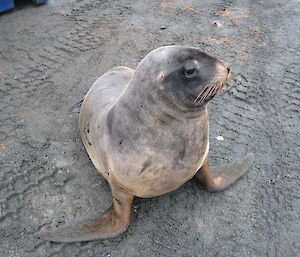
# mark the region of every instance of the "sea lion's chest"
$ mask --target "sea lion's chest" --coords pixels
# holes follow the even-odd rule
[[[142,197],[150,197],[160,195],[175,189],[193,177],[196,172],[202,165],[208,153],[208,122],[205,116],[203,119],[192,122],[187,122],[175,123],[171,126],[164,128],[161,123],[158,129],[155,125],[149,132],[146,128],[143,133],[139,133],[134,136],[127,132],[128,137],[124,137],[121,139],[114,137],[111,144],[112,149],[109,152],[114,154],[108,157],[112,166],[111,172],[115,179],[126,188],[133,192],[136,195]]]

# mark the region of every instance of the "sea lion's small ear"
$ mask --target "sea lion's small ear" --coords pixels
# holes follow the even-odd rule
[[[159,72],[158,76],[158,80],[162,81],[164,79],[165,75],[163,72]]]

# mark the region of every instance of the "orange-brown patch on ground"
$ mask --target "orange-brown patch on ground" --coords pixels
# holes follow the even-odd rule
[[[233,25],[233,26],[237,25],[237,20],[244,19],[248,18],[249,16],[249,12],[247,9],[241,8],[235,7],[237,8],[230,8],[219,11],[215,13],[216,15],[221,16],[227,17],[228,20],[227,25]]]
[[[218,15],[222,16],[226,16],[232,19],[237,19],[248,18],[249,16],[249,11],[247,9],[241,8],[235,7],[237,8],[231,8],[225,9],[221,11],[216,12],[215,14]]]
[[[219,37],[211,36],[201,37],[201,42],[203,42],[211,46],[212,47],[220,47],[224,49],[226,51],[232,51],[239,55],[244,61],[250,60],[251,56],[250,54],[252,51],[252,46],[249,42],[249,38],[252,34],[245,34],[243,35],[236,36],[230,37]]]
[[[226,43],[230,43],[230,39],[227,37],[223,37],[219,38],[211,36],[206,36],[208,37],[202,37],[202,39],[207,40],[220,41]]]
[[[170,8],[172,4],[175,0],[165,0],[167,1],[163,1],[160,5],[160,9],[159,13],[166,13],[167,9],[168,9]]]
[[[13,141],[15,140],[8,140],[0,144],[0,149],[4,149],[5,148],[15,142]]]
[[[184,8],[185,10],[195,13],[199,13],[199,11],[194,8],[193,7],[189,5],[185,5]]]

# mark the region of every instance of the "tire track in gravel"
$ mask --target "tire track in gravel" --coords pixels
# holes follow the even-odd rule
[[[299,212],[295,207],[300,205],[297,196],[299,193],[299,175],[295,172],[299,166],[299,155],[297,158],[297,143],[294,139],[299,137],[299,131],[295,128],[300,125],[299,118],[299,112],[294,112],[291,106],[299,106],[299,93],[297,89],[297,83],[299,76],[292,71],[299,69],[300,65],[299,61],[299,44],[294,42],[299,42],[299,21],[296,14],[287,16],[285,14],[286,10],[297,10],[300,4],[292,0],[289,4],[283,7],[279,2],[265,6],[272,15],[278,14],[282,19],[277,20],[264,18],[266,14],[257,10],[257,14],[261,15],[260,20],[266,22],[261,27],[265,32],[272,31],[272,38],[269,37],[264,48],[258,50],[258,54],[261,56],[259,65],[257,65],[256,72],[261,74],[260,88],[263,92],[264,97],[260,102],[262,110],[262,128],[269,139],[271,147],[271,156],[272,162],[267,166],[263,178],[269,183],[263,184],[262,190],[259,190],[256,197],[262,201],[262,206],[267,206],[267,213],[257,212],[256,217],[262,216],[269,231],[264,233],[267,239],[267,256],[294,256],[299,250],[299,245],[296,246],[299,236]],[[290,26],[298,33],[292,34],[287,30]],[[294,74],[288,84],[286,83],[290,73]],[[263,147],[259,152],[265,151]],[[289,225],[292,221],[293,226]]]
[[[60,97],[56,96],[55,87],[58,87],[51,78],[66,64],[84,52],[89,50],[94,49],[103,43],[103,39],[99,37],[95,40],[93,32],[99,25],[98,17],[91,21],[88,29],[84,26],[82,26],[80,21],[76,22],[74,29],[67,34],[59,36],[55,39],[50,37],[50,41],[43,48],[36,51],[25,51],[26,60],[20,63],[15,66],[15,74],[13,82],[6,82],[1,88],[0,97],[7,100],[1,103],[3,108],[11,111],[12,113],[21,112],[17,117],[5,113],[1,113],[1,121],[5,121],[1,125],[1,134],[5,143],[13,140],[15,149],[5,148],[3,151],[3,164],[1,171],[0,194],[1,196],[0,201],[1,211],[0,220],[2,224],[6,223],[1,232],[1,238],[9,238],[11,229],[4,229],[13,226],[12,220],[22,220],[21,216],[26,208],[23,202],[26,198],[26,194],[32,193],[33,189],[38,188],[44,181],[53,180],[58,170],[54,170],[49,167],[48,161],[41,160],[41,156],[47,156],[48,146],[47,140],[51,145],[51,140],[39,138],[38,142],[31,142],[35,140],[24,133],[24,126],[19,119],[22,115],[22,106],[33,109],[39,109],[45,102],[49,102],[49,96],[52,102],[61,101]],[[23,152],[22,162],[18,161],[12,164],[11,154],[19,154]],[[86,11],[101,5],[97,0],[93,5],[85,5]],[[35,94],[43,98],[37,103],[27,101],[34,98]],[[11,81],[9,74],[2,81]],[[15,227],[17,233],[24,228],[21,227]],[[31,233],[27,230],[27,234],[33,234]],[[40,243],[36,247],[40,248]],[[34,144],[32,147],[28,144]]]

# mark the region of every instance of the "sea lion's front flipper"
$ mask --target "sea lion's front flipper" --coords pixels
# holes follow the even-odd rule
[[[130,223],[131,209],[133,198],[133,196],[120,191],[113,190],[113,203],[111,207],[97,217],[93,219],[88,219],[65,226],[53,231],[43,231],[38,233],[38,237],[42,238],[42,239],[54,242],[76,242],[98,240],[102,240],[116,237],[117,236],[125,231]]]
[[[204,164],[195,175],[200,182],[208,191],[213,192],[219,192],[224,190],[234,183],[246,173],[254,161],[254,154],[249,152],[243,159],[239,160],[227,165],[208,168],[207,160]]]

